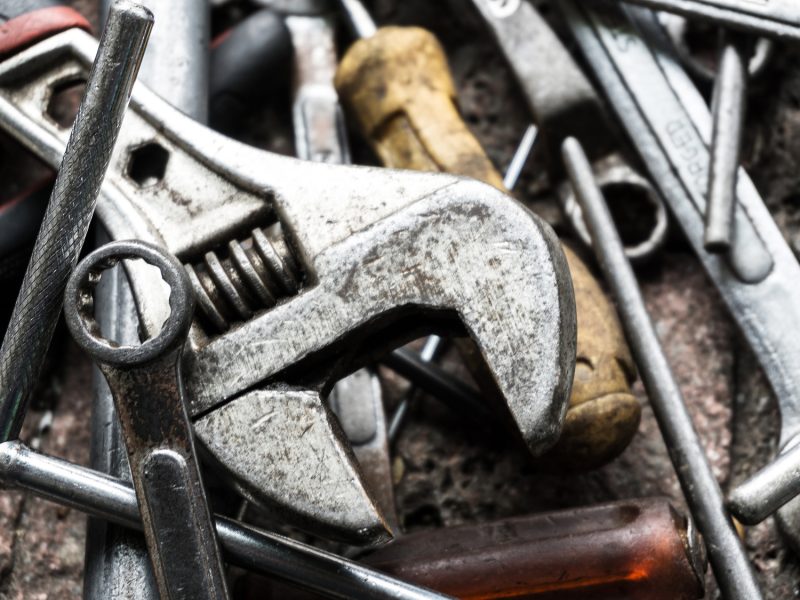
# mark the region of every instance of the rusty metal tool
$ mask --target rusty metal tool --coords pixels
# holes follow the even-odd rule
[[[447,596],[407,583],[366,566],[286,537],[254,528],[217,514],[215,524],[220,543],[231,563],[255,572],[278,577],[304,589],[312,590],[328,598],[363,598],[367,600],[445,600]],[[43,498],[87,513],[99,519],[107,519],[126,528],[141,530],[143,526],[136,495],[129,482],[56,458],[34,452],[17,440],[0,444],[0,484],[26,490]]]
[[[111,157],[152,24],[152,16],[143,8],[122,0],[113,11],[100,43],[98,54],[88,78],[87,91],[72,129],[66,151],[55,162],[60,163],[59,171],[0,352],[0,439],[7,440],[17,436],[22,425],[31,390],[39,374],[62,307],[64,285],[77,260],[88,230],[102,182]]]
[[[272,506],[275,518],[327,535],[367,544],[389,536],[379,508],[365,489],[359,470],[324,400],[333,382],[356,370],[384,350],[437,330],[470,333],[504,401],[494,409],[512,424],[532,453],[541,453],[559,438],[574,372],[575,308],[567,265],[553,232],[530,212],[492,187],[444,174],[415,173],[304,162],[255,149],[218,134],[182,115],[142,86],[137,86],[97,211],[113,239],[136,238],[161,244],[192,270],[199,309],[184,356],[184,377],[194,429],[213,463],[251,499]],[[46,160],[55,160],[63,150],[65,133],[43,116],[42,99],[55,81],[84,74],[96,47],[91,37],[73,30],[41,42],[0,65],[0,125]],[[154,332],[165,318],[161,286],[144,272],[131,278],[145,331]]]
[[[383,164],[389,167],[450,173],[472,177],[505,191],[502,179],[458,112],[454,86],[443,50],[431,32],[415,27],[384,27],[377,29],[366,22],[366,12],[351,13],[358,0],[345,3],[346,15],[356,31],[376,31],[371,37],[363,37],[352,44],[340,62],[335,83],[347,115],[351,116]],[[576,299],[578,326],[578,359],[564,434],[548,459],[566,468],[587,469],[606,463],[623,451],[638,428],[641,407],[629,388],[635,373],[612,307],[592,275],[574,252],[566,248]],[[488,397],[496,396],[493,379],[486,375],[479,359],[468,345],[459,344],[481,388]]]
[[[584,213],[601,269],[615,297],[625,331],[640,370],[643,382],[686,500],[697,526],[705,541],[711,566],[724,598],[744,598],[755,600],[762,597],[755,573],[742,542],[725,508],[722,493],[711,468],[647,311],[630,264],[625,256],[620,239],[601,191],[594,178],[591,166],[579,142],[572,137],[564,141],[563,152],[572,156],[567,161],[569,176]]]
[[[704,545],[692,521],[662,498],[644,498],[516,517],[495,522],[465,525],[409,534],[368,554],[363,560],[366,564],[408,581],[427,586],[463,599],[524,598],[557,598],[561,594],[573,600],[621,598],[632,600],[696,600],[704,597],[706,562]]]
[[[663,245],[667,237],[668,222],[664,201],[648,181],[631,167],[621,152],[622,138],[607,114],[599,95],[550,26],[530,2],[523,1],[471,0],[508,63],[540,132],[548,160],[550,176],[567,218],[580,239],[588,248],[589,240],[588,233],[569,185],[564,185],[564,168],[560,151],[561,142],[567,137],[574,136],[581,140],[597,167],[602,187],[633,206],[625,207],[628,211],[646,214],[652,218],[652,228],[637,233],[637,239],[626,245],[626,253],[632,260],[643,261],[653,256]]]
[[[764,36],[800,42],[800,5],[793,0],[768,0],[764,1],[736,0],[626,0],[625,1],[642,5],[651,9],[672,12],[686,17],[702,19],[721,25],[746,32]],[[581,0],[582,5],[588,5],[597,0]]]
[[[703,246],[703,216],[705,212],[711,120],[706,103],[671,52],[671,44],[656,15],[650,10],[599,2],[590,8],[585,3],[566,1],[559,4],[580,48],[613,107],[705,269],[754,352],[778,400],[782,416],[780,448],[793,448],[800,433],[800,338],[785,333],[800,329],[800,266],[744,169],[738,172],[736,211],[732,250],[723,256],[707,253]],[[793,547],[800,550],[800,500],[794,499],[777,512],[778,523]]]
[[[427,338],[418,358],[412,357],[400,351],[395,351],[393,358],[395,364],[402,362],[409,365],[420,363],[424,364],[426,368],[425,372],[419,371],[427,377],[421,380],[418,374],[414,379],[414,383],[431,393],[440,393],[441,398],[452,398],[459,411],[465,407],[480,420],[486,418],[487,411],[483,410],[484,404],[476,392],[459,381],[449,377],[447,373],[432,368],[432,362],[441,349],[443,340],[440,336],[432,335]],[[515,153],[503,179],[504,186],[509,190],[513,190],[537,138],[538,130],[534,125],[529,125]],[[404,396],[392,415],[388,427],[388,438],[390,443],[397,439],[405,423],[415,389],[411,389]],[[436,384],[442,386],[437,390]]]
[[[206,498],[185,401],[180,371],[180,362],[186,337],[193,318],[194,302],[188,276],[180,263],[155,246],[136,240],[112,242],[93,252],[78,265],[69,280],[65,294],[65,317],[74,339],[97,363],[109,385],[121,424],[151,560],[162,599],[221,599],[229,597],[224,570]],[[140,259],[157,268],[169,287],[170,316],[156,336],[138,345],[119,345],[100,336],[94,314],[94,289],[104,272],[125,260]]]

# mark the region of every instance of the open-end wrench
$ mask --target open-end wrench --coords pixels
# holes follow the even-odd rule
[[[194,301],[187,274],[179,262],[155,246],[137,241],[111,242],[93,252],[79,264],[69,280],[65,294],[65,314],[67,323],[76,342],[96,360],[111,389],[122,428],[152,564],[162,598],[219,599],[228,597],[224,570],[204,490],[185,401],[180,373],[180,361],[185,340],[193,318]],[[94,314],[94,288],[103,273],[125,259],[140,259],[158,268],[170,289],[170,315],[157,335],[138,346],[120,345],[102,338]]]
[[[631,244],[626,251],[631,260],[646,260],[661,248],[666,238],[668,222],[664,202],[646,179],[634,171],[619,152],[620,137],[606,112],[600,97],[548,23],[529,1],[471,0],[483,19],[514,74],[544,142],[552,180],[566,215],[582,242],[590,246],[589,236],[570,186],[563,185],[564,175],[560,146],[564,138],[571,136],[581,139],[593,161],[597,161],[602,187],[630,202],[637,202],[643,206],[636,209],[653,215],[653,226],[641,240]]]
[[[365,489],[353,458],[323,399],[332,383],[364,363],[376,352],[439,328],[465,330],[475,341],[505,402],[498,410],[512,421],[531,452],[541,452],[558,439],[574,370],[575,334],[574,299],[564,255],[550,229],[523,207],[489,186],[443,174],[413,173],[302,162],[252,148],[215,133],[177,112],[142,86],[136,88],[98,211],[114,239],[135,238],[154,241],[176,254],[194,272],[206,292],[197,298],[201,312],[192,329],[184,363],[191,416],[201,443],[247,495],[277,508],[276,516],[317,531],[364,542],[385,538],[386,524]],[[73,30],[47,40],[0,65],[0,125],[46,161],[57,161],[66,135],[46,117],[46,96],[56,82],[83,75],[97,44],[86,34]],[[146,331],[154,331],[163,320],[159,287],[144,273],[134,273],[133,282]]]
[[[626,0],[624,1],[642,5],[652,9],[673,12],[687,17],[703,19],[721,25],[764,36],[800,41],[800,4],[792,0],[767,0],[763,1],[741,0]],[[588,7],[597,0],[580,0],[581,4]]]
[[[741,169],[738,175],[734,243],[730,253],[724,256],[709,254],[703,247],[703,217],[705,213],[711,121],[706,103],[669,50],[669,44],[655,14],[645,9],[623,9],[612,4],[565,1],[559,4],[583,53],[674,215],[754,352],[778,399],[782,415],[781,448],[793,446],[800,431],[800,338],[785,333],[800,329],[800,267],[747,174]],[[793,501],[778,513],[785,532],[796,548],[800,548],[800,502]],[[626,13],[636,17],[635,21],[626,17]]]

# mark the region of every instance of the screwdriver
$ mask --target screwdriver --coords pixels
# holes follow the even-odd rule
[[[462,599],[493,599],[508,598],[576,600],[606,599],[627,600],[692,600],[704,597],[705,550],[694,524],[664,498],[641,498],[503,519],[499,521],[442,528],[412,533],[377,549],[362,559],[364,564],[408,581],[418,583]],[[278,598],[296,600],[316,597],[289,589],[280,583],[253,576],[244,584],[245,598]]]
[[[508,193],[501,177],[477,140],[460,117],[455,100],[455,88],[443,50],[434,36],[424,29],[413,27],[377,27],[359,0],[339,0],[351,29],[358,39],[344,55],[335,78],[336,88],[346,113],[356,123],[382,163],[388,167],[450,173],[473,177]],[[576,296],[578,329],[577,348],[578,358],[570,403],[562,436],[551,457],[567,468],[590,468],[604,463],[616,456],[626,447],[638,427],[641,408],[629,389],[635,370],[613,309],[583,262],[569,249],[565,248]],[[473,373],[489,393],[495,388],[477,360],[478,352],[469,353],[476,357]]]

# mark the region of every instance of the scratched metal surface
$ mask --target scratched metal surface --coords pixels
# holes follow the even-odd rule
[[[416,399],[409,424],[399,441],[394,461],[400,517],[407,531],[500,518],[553,508],[579,506],[610,499],[665,494],[681,502],[676,480],[641,386],[635,389],[645,408],[640,430],[629,449],[617,460],[602,469],[582,475],[543,472],[528,461],[523,451],[508,446],[501,437],[492,437],[420,394]],[[773,452],[779,419],[773,398],[710,285],[679,235],[675,235],[661,258],[640,272],[645,297],[717,474],[726,489],[766,462]],[[438,34],[446,47],[458,85],[463,114],[497,166],[504,170],[528,120],[526,111],[499,54],[475,21],[454,8],[469,3],[456,0],[435,3],[424,0],[377,0],[371,3],[379,22],[422,25]],[[80,514],[18,493],[0,492],[0,598],[80,598],[85,520]],[[792,247],[800,255],[800,173],[793,162],[800,149],[800,51],[785,49],[760,83],[750,105],[745,155],[748,169]],[[86,465],[88,459],[88,412],[89,366],[61,331],[24,432],[25,439],[40,438],[42,450]],[[800,563],[784,549],[771,520],[747,531],[747,542],[769,599],[781,599],[799,596]],[[286,154],[292,153],[287,98],[276,97],[261,115],[252,117],[240,136]],[[547,195],[538,162],[534,157],[517,188],[517,196],[560,229],[564,228],[554,202]],[[394,405],[408,385],[382,369],[388,404]],[[442,360],[447,368],[468,378],[452,350]],[[39,434],[40,417],[52,408],[55,416],[51,427]],[[365,148],[355,147],[355,158],[370,161]],[[94,2],[81,0],[77,5],[91,15]],[[247,518],[262,522],[264,517],[251,509]],[[229,505],[235,503],[231,496],[221,496]],[[717,597],[711,585],[707,598]]]

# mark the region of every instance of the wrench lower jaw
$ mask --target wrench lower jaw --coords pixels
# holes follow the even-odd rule
[[[393,535],[381,510],[366,488],[354,456],[336,418],[329,410],[318,392],[313,390],[290,389],[277,387],[251,391],[193,422],[196,436],[221,471],[225,473],[241,493],[251,501],[269,508],[279,521],[314,534],[356,545],[372,545],[388,541]]]

